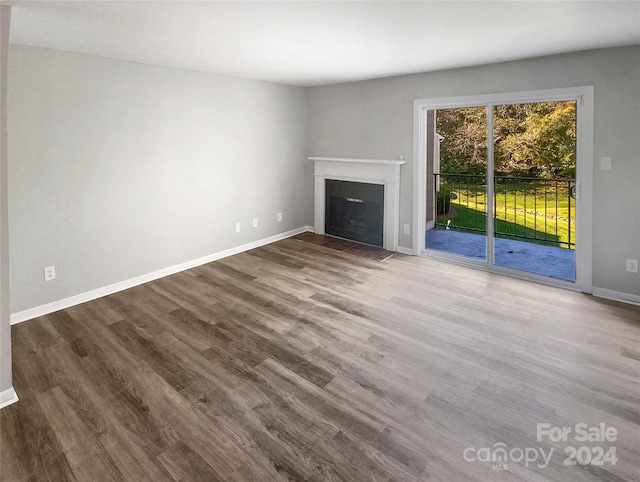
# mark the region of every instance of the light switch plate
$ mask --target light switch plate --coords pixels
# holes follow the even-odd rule
[[[601,170],[611,170],[612,168],[612,161],[611,157],[601,157],[600,160],[601,166]]]

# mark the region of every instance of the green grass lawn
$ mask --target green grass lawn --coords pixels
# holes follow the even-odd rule
[[[497,236],[502,237],[522,236],[537,241],[569,248],[568,242],[575,243],[575,201],[569,197],[569,188],[567,183],[547,186],[543,183],[497,183],[495,189],[495,231]],[[446,214],[438,216],[438,225],[445,225],[449,219],[453,229],[470,230],[486,232],[486,186],[460,184],[448,185],[443,183],[442,188],[449,187],[458,198],[451,200],[450,211]]]

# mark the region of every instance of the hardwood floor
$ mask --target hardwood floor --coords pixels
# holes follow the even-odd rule
[[[13,326],[14,383],[21,401],[0,411],[2,481],[45,480],[335,481],[496,480],[531,481],[638,480],[640,472],[640,308],[429,260],[399,254],[381,263],[296,239],[288,239],[43,317]],[[566,446],[583,447],[582,459],[615,446],[616,464],[564,466]],[[575,439],[576,423],[616,428],[616,441],[578,443]],[[537,423],[573,428],[567,442],[536,439]],[[503,462],[481,462],[484,453],[505,446],[509,458]],[[543,467],[539,449],[552,454],[548,465]],[[517,461],[525,450],[536,462]]]

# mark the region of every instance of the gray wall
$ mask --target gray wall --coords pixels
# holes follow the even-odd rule
[[[402,169],[400,217],[400,225],[412,223],[413,195],[412,166],[413,148],[413,99],[444,97],[593,85],[595,106],[594,149],[594,185],[593,286],[640,296],[640,275],[625,272],[625,258],[640,258],[640,45],[540,58],[461,69],[310,88],[308,92],[308,152],[310,156],[394,159],[403,154],[408,162]],[[603,171],[599,169],[600,156],[612,156],[613,171]],[[412,248],[412,238],[400,229],[399,245],[406,248]]]
[[[8,193],[7,158],[7,90],[8,54],[11,6],[0,5],[0,402],[4,402],[2,393],[12,388],[12,377],[10,316],[9,255],[8,215],[7,204]]]
[[[420,98],[595,85],[594,189],[594,287],[640,295],[640,276],[624,273],[625,258],[640,256],[640,46],[610,49],[469,68],[306,89],[163,68],[51,50],[11,46],[9,64],[9,200],[11,309],[14,313],[185,262],[281,232],[313,223],[313,168],[306,155],[345,157],[396,158],[403,154],[408,162],[402,169],[400,225],[412,223],[413,99]],[[55,264],[58,279],[44,284],[42,268]],[[614,169],[608,172],[598,170],[599,156],[612,156]],[[400,231],[400,246],[411,248],[412,237]],[[249,228],[252,217],[260,218],[259,229]],[[242,233],[234,233],[235,222],[242,222]],[[284,212],[284,222],[276,223],[278,211]]]
[[[312,166],[306,159],[306,91],[302,88],[191,72],[46,49],[11,46],[9,64],[9,200],[11,309],[14,313],[142,275],[313,223]],[[43,282],[43,267],[56,266],[57,280]],[[235,222],[242,222],[242,232],[235,234]],[[250,227],[253,217],[259,218],[259,228]],[[283,222],[277,223],[277,212],[283,212]]]

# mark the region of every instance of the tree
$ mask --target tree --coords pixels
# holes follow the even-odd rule
[[[574,101],[500,105],[494,108],[494,153],[495,169],[498,174],[513,176],[552,177],[575,178],[576,112],[576,106]],[[436,131],[445,137],[440,146],[442,172],[457,173],[480,174],[485,172],[486,164],[486,107],[472,107],[438,110],[436,118]]]
[[[486,167],[486,109],[482,107],[472,107],[468,108],[462,108],[438,110],[436,115],[437,123],[436,131],[445,138],[440,143],[441,172],[454,173],[484,174]]]
[[[573,178],[575,174],[576,114],[575,102],[547,102],[496,107],[494,115],[494,133],[495,167],[497,172],[512,175],[529,175],[537,177],[566,177]]]

